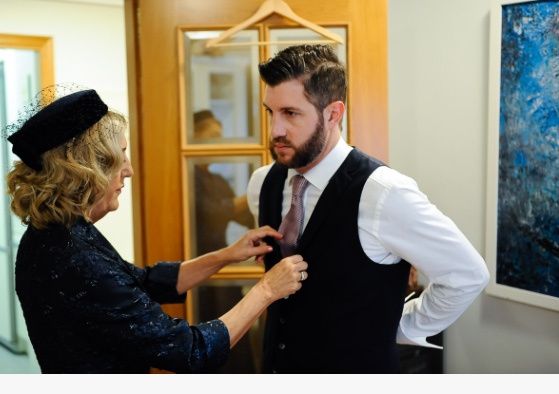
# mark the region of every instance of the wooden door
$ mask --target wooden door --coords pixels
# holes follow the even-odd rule
[[[201,239],[209,240],[212,232],[205,228],[198,209],[209,190],[224,188],[221,193],[241,197],[243,184],[255,168],[270,161],[267,146],[267,124],[261,104],[263,85],[258,78],[256,64],[270,56],[274,49],[267,46],[251,46],[208,52],[203,45],[210,35],[227,29],[249,18],[259,7],[263,0],[125,0],[126,14],[132,159],[136,174],[133,180],[133,192],[135,259],[138,265],[148,265],[160,260],[181,260],[190,258],[215,243],[202,244]],[[382,160],[387,160],[387,0],[286,0],[296,14],[317,24],[344,33],[346,44],[338,49],[347,62],[348,78],[348,109],[345,135],[349,143]],[[166,311],[173,315],[185,317],[193,324],[199,319],[214,318],[231,306],[247,287],[261,276],[263,269],[249,263],[226,268],[190,295],[185,305],[166,306]],[[275,15],[236,35],[237,40],[265,40],[285,36],[299,36],[302,30],[287,19]],[[210,109],[219,118],[222,136],[198,137],[195,131],[195,121],[209,116],[203,109]],[[247,338],[251,362],[258,362],[259,330],[257,326]],[[217,178],[209,182],[204,190],[198,188],[202,172],[209,170],[216,176],[227,179],[230,188]],[[258,367],[246,367],[246,359],[241,358],[229,372],[258,372]],[[243,227],[232,228],[227,224],[228,236],[238,233]]]

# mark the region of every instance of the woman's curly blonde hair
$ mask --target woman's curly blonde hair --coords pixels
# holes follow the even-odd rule
[[[16,161],[13,168],[7,175],[8,193],[12,198],[11,209],[24,223],[38,229],[44,228],[51,224],[60,224],[70,227],[80,216],[89,221],[89,211],[96,201],[103,196],[111,179],[120,168],[124,158],[119,139],[126,127],[126,120],[122,115],[109,110],[107,114],[85,132],[63,145],[48,151],[42,155],[43,169],[39,171],[34,170],[21,161]]]

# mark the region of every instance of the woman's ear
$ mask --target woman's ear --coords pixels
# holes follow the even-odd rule
[[[326,106],[323,112],[325,123],[330,125],[332,127],[341,123],[345,110],[345,104],[341,101],[335,101]]]

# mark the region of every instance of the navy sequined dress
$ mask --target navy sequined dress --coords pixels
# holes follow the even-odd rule
[[[20,243],[16,264],[16,291],[22,306],[30,338],[43,373],[145,373],[152,367],[178,372],[194,372],[211,371],[225,362],[229,354],[229,337],[227,329],[220,319],[190,327],[186,321],[170,317],[161,310],[160,303],[181,302],[185,299],[176,290],[179,263],[161,263],[149,268],[141,269],[123,260],[110,244],[92,224],[81,219],[69,229],[56,225],[40,231],[29,226]]]

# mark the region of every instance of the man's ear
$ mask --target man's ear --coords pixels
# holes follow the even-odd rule
[[[329,124],[330,126],[339,125],[343,117],[345,110],[345,104],[341,101],[335,101],[326,106],[323,112],[324,120],[325,120],[325,124]]]

